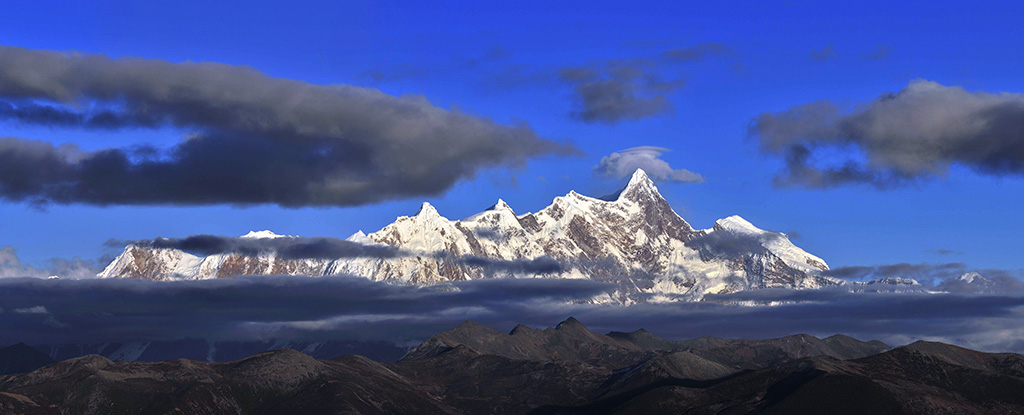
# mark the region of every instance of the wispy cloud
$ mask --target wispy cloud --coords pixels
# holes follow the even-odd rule
[[[670,111],[672,107],[666,95],[685,86],[685,81],[677,78],[664,78],[657,63],[649,60],[639,59],[637,60],[611,60],[586,66],[566,67],[559,70],[559,79],[573,88],[576,109],[572,112],[572,116],[584,122],[598,122],[610,124],[625,120],[635,120],[649,117]]]
[[[827,61],[836,57],[835,49],[834,45],[826,45],[823,49],[812,51],[809,56],[811,60],[819,62]]]
[[[862,55],[862,58],[869,60],[880,61],[886,60],[889,56],[891,52],[891,48],[887,45],[883,44],[879,44],[871,53],[869,53]]]
[[[675,62],[688,62],[697,61],[713,57],[734,55],[733,50],[727,46],[720,43],[709,42],[696,45],[690,47],[675,49],[664,50],[661,55],[663,59]]]
[[[719,43],[708,42],[686,47],[662,50],[661,52],[629,58],[596,59],[589,62],[558,67],[538,67],[531,65],[510,63],[492,71],[485,84],[492,87],[508,88],[529,86],[558,87],[570,87],[573,108],[569,116],[584,122],[610,124],[648,118],[671,112],[674,108],[669,97],[686,86],[686,81],[681,75],[680,69],[683,65],[706,61],[713,58],[735,57],[735,52],[727,46]]]
[[[926,250],[926,252],[945,256],[948,255],[959,255],[964,253],[956,250],[948,249],[941,248],[939,249]]]

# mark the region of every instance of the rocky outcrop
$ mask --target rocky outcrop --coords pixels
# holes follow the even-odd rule
[[[261,414],[294,413],[384,414],[401,413],[460,414],[667,414],[686,413],[849,414],[1019,413],[1024,410],[1024,356],[984,353],[939,343],[921,342],[892,349],[879,342],[865,342],[839,335],[823,339],[805,335],[759,340],[704,338],[678,341],[666,340],[644,330],[603,335],[591,332],[582,322],[570,318],[552,328],[535,329],[520,325],[505,333],[470,321],[432,337],[396,363],[382,363],[354,354],[323,361],[292,350],[267,351],[234,362],[210,363],[179,359],[156,362],[113,361],[93,355],[58,362],[25,374],[0,376],[0,411],[6,414],[229,413]]]

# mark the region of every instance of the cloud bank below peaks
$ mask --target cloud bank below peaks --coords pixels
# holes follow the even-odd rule
[[[742,338],[769,338],[801,333],[823,336],[841,333],[864,339],[879,339],[896,346],[920,339],[938,340],[990,351],[1024,351],[1023,298],[1018,294],[977,295],[908,293],[856,293],[839,287],[816,290],[767,289],[712,296],[705,302],[644,303],[627,306],[588,303],[592,299],[612,293],[618,286],[591,280],[563,279],[488,279],[454,282],[429,287],[399,286],[350,277],[301,278],[268,276],[192,281],[164,282],[128,279],[61,280],[0,279],[0,342],[46,344],[172,340],[191,337],[212,340],[323,340],[398,341],[423,340],[468,319],[499,328],[523,324],[540,328],[574,315],[596,332],[629,331],[642,327],[671,340],[707,336]],[[728,305],[742,302],[755,303],[750,306]]]

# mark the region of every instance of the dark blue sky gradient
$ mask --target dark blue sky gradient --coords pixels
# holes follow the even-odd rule
[[[496,170],[457,185],[444,196],[429,199],[443,215],[453,219],[469,216],[503,198],[519,213],[538,210],[572,189],[595,197],[612,192],[625,182],[594,178],[590,171],[604,155],[644,144],[672,149],[662,157],[674,167],[698,172],[707,180],[700,184],[658,183],[671,205],[696,228],[711,227],[715,219],[738,214],[762,228],[800,234],[794,242],[835,266],[905,262],[964,262],[976,268],[1021,268],[1023,178],[984,176],[955,165],[947,177],[882,192],[864,185],[822,190],[772,187],[772,179],[784,164],[776,157],[761,155],[746,130],[753,116],[824,98],[850,104],[866,102],[919,78],[985,92],[1023,92],[1024,32],[1020,28],[1024,5],[924,2],[860,2],[855,6],[794,2],[577,2],[573,3],[521,2],[503,6],[480,2],[289,2],[272,6],[246,2],[127,2],[26,1],[6,3],[0,17],[0,44],[30,48],[164,59],[172,62],[207,61],[251,66],[272,76],[323,84],[351,84],[378,88],[390,94],[422,94],[437,106],[457,108],[504,123],[528,122],[542,137],[571,141],[587,154],[577,158],[540,157],[521,170]],[[358,230],[375,231],[398,216],[415,214],[421,198],[353,208],[207,207],[135,207],[49,206],[43,212],[23,203],[0,202],[0,245],[14,245],[25,262],[40,263],[50,257],[99,257],[106,239],[130,240],[203,234],[237,235],[263,228],[286,234],[344,237]],[[560,68],[611,59],[655,59],[664,50],[690,47],[707,42],[724,44],[733,54],[670,66],[664,75],[686,80],[686,86],[667,95],[674,108],[670,113],[611,125],[573,120],[571,87],[542,76],[513,84],[496,81],[500,73],[549,74]],[[113,133],[21,125],[0,120],[0,135],[79,144],[85,150],[144,143],[170,147],[183,131],[124,130]],[[820,62],[810,56],[831,44],[835,56]],[[379,83],[368,74],[376,72],[387,76]],[[940,256],[936,249],[960,252]]]

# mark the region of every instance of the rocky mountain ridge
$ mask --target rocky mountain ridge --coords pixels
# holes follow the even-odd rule
[[[432,337],[396,363],[381,363],[355,354],[322,361],[292,350],[269,351],[231,362],[209,363],[180,359],[157,362],[125,362],[92,355],[54,363],[28,373],[0,376],[0,412],[14,414],[215,413],[300,413],[375,414],[408,413],[464,414],[567,414],[782,413],[791,414],[846,413],[911,414],[958,413],[964,414],[1019,413],[1024,409],[1024,357],[1014,354],[983,353],[941,343],[919,342],[897,348],[838,335],[822,339],[806,335],[760,340],[706,338],[678,341],[665,340],[643,329],[627,333],[596,334],[572,317],[552,328],[534,329],[520,325],[505,333],[470,321]]]
[[[708,293],[726,293],[757,288],[815,288],[842,283],[821,273],[829,269],[825,261],[793,245],[785,234],[761,230],[737,215],[717,221],[712,229],[697,230],[675,213],[647,175],[639,169],[619,193],[605,198],[594,198],[571,192],[538,212],[518,215],[502,199],[485,211],[462,220],[448,220],[426,202],[415,216],[403,216],[375,233],[351,235],[348,242],[394,247],[407,254],[387,257],[303,258],[281,259],[273,251],[257,254],[224,253],[202,256],[176,249],[130,245],[98,276],[107,278],[200,279],[279,274],[322,276],[349,274],[391,283],[427,285],[470,279],[513,277],[586,278],[619,283],[621,290],[604,301],[616,302],[698,300]],[[562,265],[557,272],[540,274],[517,268],[497,268],[461,259],[466,257],[498,261],[552,259]],[[242,238],[288,238],[265,231],[250,233]]]

